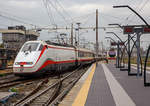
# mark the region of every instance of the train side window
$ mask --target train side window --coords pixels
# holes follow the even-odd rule
[[[41,44],[38,51],[41,51],[43,49],[43,45]]]

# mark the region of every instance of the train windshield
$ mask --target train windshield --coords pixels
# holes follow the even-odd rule
[[[36,51],[37,47],[38,47],[39,43],[27,43],[27,45],[26,43],[22,49],[23,52],[28,51]]]

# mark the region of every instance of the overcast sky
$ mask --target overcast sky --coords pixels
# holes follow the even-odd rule
[[[95,12],[97,8],[99,12],[99,27],[108,27],[108,24],[115,23],[117,23],[123,25],[144,24],[138,17],[134,15],[134,13],[129,10],[130,9],[124,8],[115,9],[111,6],[116,5],[129,5],[141,15],[142,15],[147,22],[150,23],[150,4],[149,0],[0,0],[0,28],[7,28],[7,26],[18,25],[24,25],[28,28],[34,28],[34,27],[27,24],[31,24],[36,25],[36,27],[53,27],[57,25],[57,27],[70,27],[71,23],[74,23],[74,27],[77,27],[76,23],[79,22],[81,23],[80,27],[94,27],[95,25]],[[109,35],[105,33],[108,31],[113,31],[117,34],[124,40],[128,37],[127,36],[122,34],[121,30],[119,29],[114,29],[106,28],[105,30],[103,29],[99,29],[99,42],[103,42],[104,46],[108,46],[108,42],[104,39],[106,36],[110,36],[116,40],[117,40],[113,35]],[[80,34],[81,34],[80,38],[83,39],[83,38],[89,41],[94,42],[95,42],[95,33],[96,32],[91,29],[89,30],[80,30]],[[52,31],[49,31],[45,30],[41,32],[41,37],[40,35],[39,39],[46,40],[54,38],[57,34]],[[150,41],[149,37],[150,35],[146,34],[148,35],[143,35],[141,38],[142,41],[147,41],[140,44],[145,46]],[[64,32],[65,32],[70,35],[70,30],[58,30],[59,33]],[[20,21],[22,22],[16,22],[16,20],[12,20],[12,19],[16,19]],[[23,23],[28,23],[26,24]]]

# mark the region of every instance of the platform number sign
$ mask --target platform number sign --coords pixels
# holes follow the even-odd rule
[[[111,46],[116,46],[118,44],[115,42],[111,42]]]
[[[145,26],[141,25],[143,26],[138,26],[138,28],[135,24],[135,26],[123,26],[123,33],[126,34],[133,34],[139,32],[141,32],[143,34],[149,34],[150,32],[150,27],[143,25]]]
[[[130,27],[127,26],[123,28],[124,35],[125,34],[133,34],[134,32],[134,28],[129,26]]]
[[[116,46],[117,45],[124,46],[124,42],[111,42],[111,46]]]
[[[150,28],[148,27],[144,27],[143,30],[144,35],[145,34],[150,33]]]

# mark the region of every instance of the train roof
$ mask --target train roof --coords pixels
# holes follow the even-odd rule
[[[77,50],[81,51],[90,52],[94,52],[90,50],[85,48],[82,48],[75,46],[67,44],[61,44],[49,41],[45,41],[47,44],[57,46],[68,47],[77,48]]]
[[[48,40],[49,41],[44,41],[48,44],[58,46],[68,47],[72,47],[75,48],[75,46],[67,44],[63,44],[52,42]]]
[[[79,51],[91,52],[94,53],[93,51],[85,48],[78,48]]]
[[[51,45],[65,47],[70,47],[75,48],[80,51],[91,52],[95,53],[93,51],[85,48],[82,48],[75,46],[67,44],[61,44],[49,41],[50,40],[46,41],[39,40],[37,41],[28,41],[28,43],[36,42],[39,43]]]

